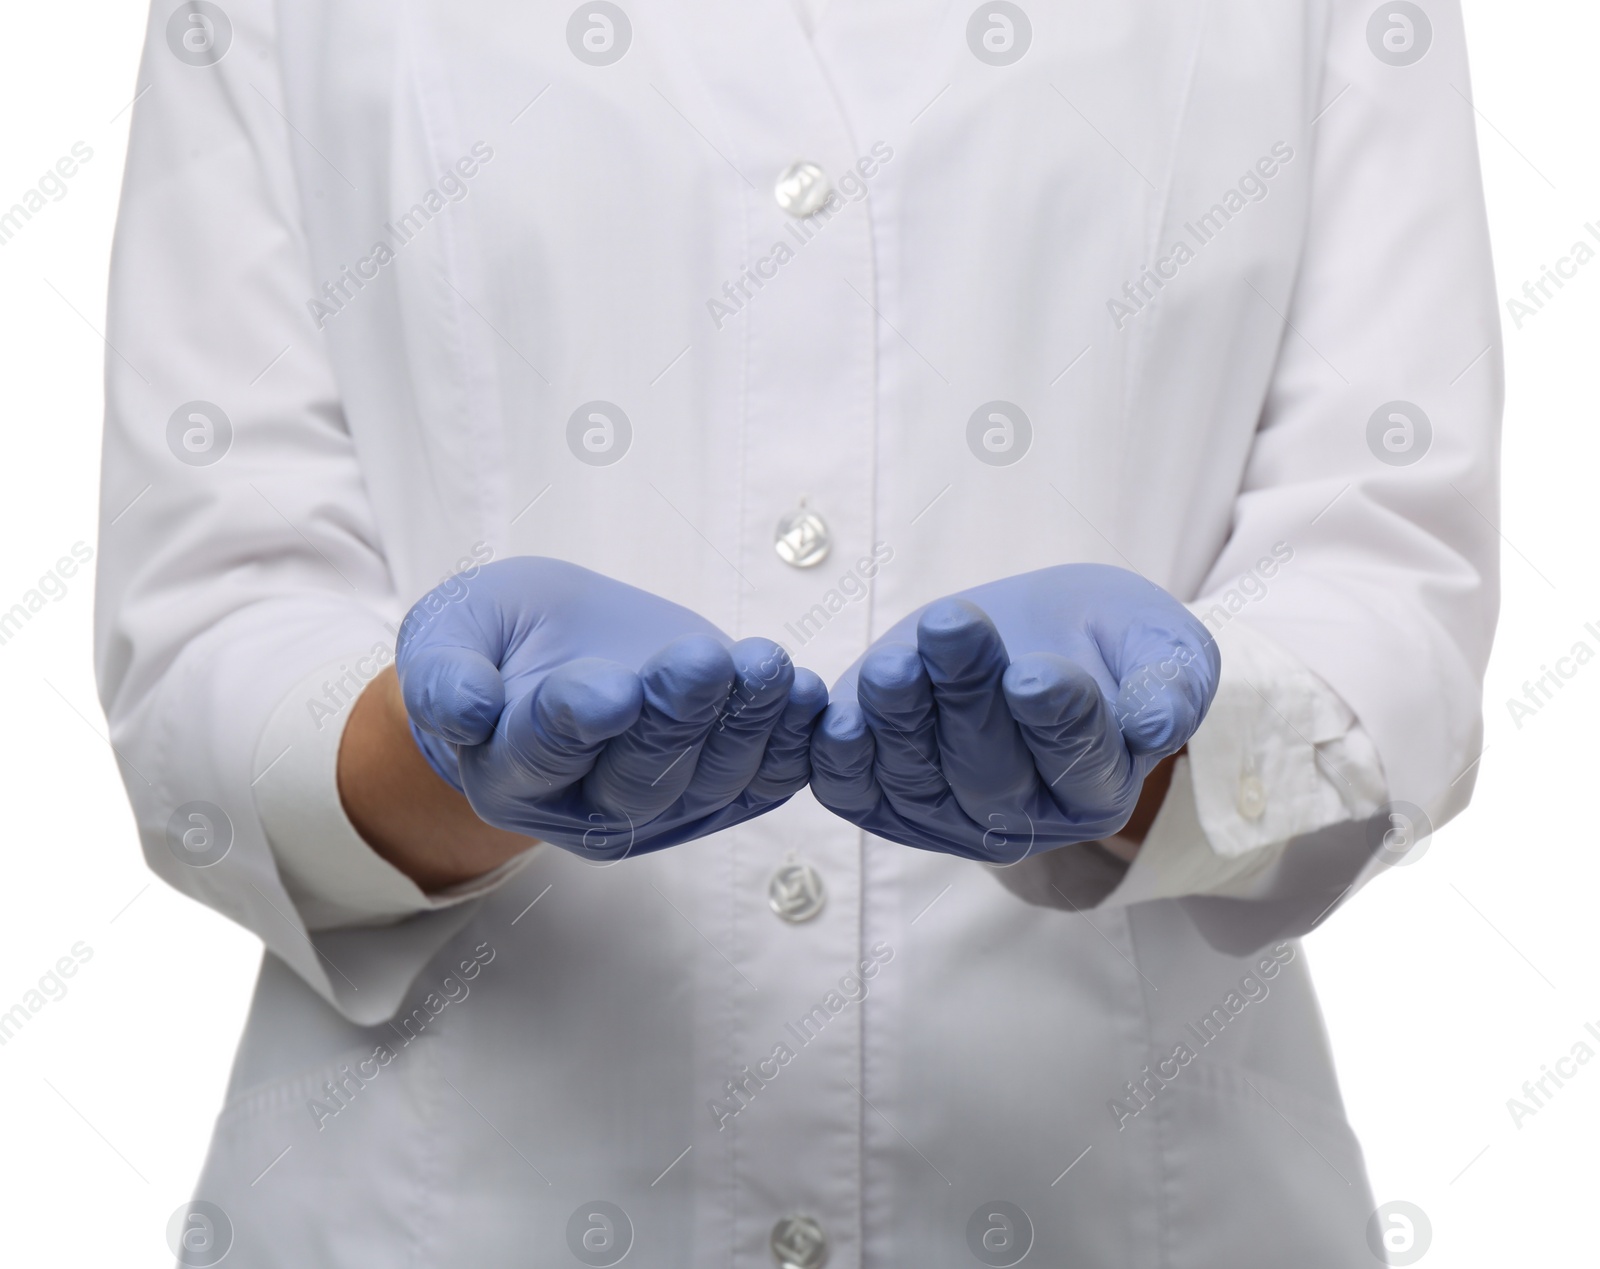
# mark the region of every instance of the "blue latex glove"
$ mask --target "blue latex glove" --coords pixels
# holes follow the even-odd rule
[[[809,736],[827,700],[825,684],[811,671],[796,670],[781,647],[765,638],[735,642],[697,614],[656,596],[557,559],[519,557],[487,565],[474,575],[451,578],[417,603],[402,624],[397,642],[397,669],[413,735],[433,769],[464,794],[485,822],[549,841],[590,858],[610,860],[671,846],[733,825],[778,806],[804,786],[809,776]]]
[[[997,581],[937,601],[893,626],[840,680],[812,741],[812,789],[822,805],[876,835],[907,845],[992,863],[1007,863],[1060,846],[1106,838],[1127,823],[1150,769],[1186,743],[1206,713],[1216,690],[1221,658],[1206,628],[1168,593],[1130,572],[1107,566],[1081,564],[1054,567]]]

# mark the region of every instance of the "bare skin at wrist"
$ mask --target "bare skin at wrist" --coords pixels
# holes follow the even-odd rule
[[[355,702],[341,742],[337,767],[337,785],[347,817],[374,851],[413,880],[424,892],[433,892],[480,877],[537,844],[532,838],[490,826],[478,817],[464,797],[432,771],[411,736],[395,669],[391,665],[370,682]]]
[[[1135,811],[1125,826],[1115,837],[1098,843],[1102,848],[1122,861],[1131,863],[1142,845],[1164,801],[1170,786],[1178,754],[1173,754],[1157,765],[1146,778]]]

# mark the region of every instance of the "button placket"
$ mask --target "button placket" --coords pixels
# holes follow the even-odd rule
[[[794,658],[831,682],[867,643],[869,607],[858,603],[828,614],[828,639],[816,642],[782,632],[827,599],[835,549],[864,554],[872,540],[876,328],[873,314],[840,279],[867,287],[874,273],[870,239],[862,206],[841,198],[829,174],[852,168],[857,149],[801,32],[787,13],[761,6],[720,6],[721,21],[707,38],[705,74],[751,108],[730,119],[730,156],[756,182],[736,251],[730,246],[713,280],[737,275],[740,263],[770,261],[735,318],[719,328],[722,343],[740,350],[743,528],[733,560],[742,578],[737,632],[798,639]],[[733,976],[729,1045],[708,1053],[707,1091],[722,1089],[731,1064],[767,1058],[781,1042],[802,1053],[723,1129],[709,1114],[698,1118],[703,1134],[691,1159],[723,1158],[736,1139],[740,1163],[723,1198],[705,1203],[705,1245],[722,1238],[730,1218],[739,1229],[739,1255],[804,1269],[859,1259],[861,1103],[847,1084],[861,1070],[861,1008],[852,1005],[803,1042],[790,1031],[859,967],[859,836],[820,808],[797,799],[788,813],[743,825],[733,867],[740,894],[725,950],[758,991]],[[806,865],[782,876],[790,846],[803,844]],[[793,54],[761,58],[758,71],[748,52],[754,46]],[[753,1226],[733,1215],[765,1210],[767,1219]],[[804,498],[812,490],[826,491],[815,509]],[[796,963],[797,937],[806,943],[804,963]]]

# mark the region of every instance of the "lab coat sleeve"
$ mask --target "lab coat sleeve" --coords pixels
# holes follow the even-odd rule
[[[477,889],[430,900],[365,848],[339,810],[332,772],[342,717],[321,726],[312,705],[330,668],[392,654],[395,624],[403,610],[387,569],[332,372],[306,304],[313,293],[288,147],[311,142],[283,115],[269,2],[229,5],[231,32],[223,57],[210,65],[180,58],[183,31],[170,32],[168,5],[153,11],[140,77],[112,262],[96,628],[97,675],[111,735],[148,861],[165,880],[247,927],[345,1015],[364,1025],[389,1017],[417,971],[470,916]],[[279,859],[268,837],[298,846],[299,856]]]
[[[1401,67],[1379,58],[1369,40],[1370,3],[1335,0],[1317,100],[1307,104],[1312,183],[1303,252],[1292,291],[1281,305],[1282,344],[1234,511],[1232,530],[1193,606],[1259,633],[1330,688],[1374,747],[1388,799],[1376,818],[1348,818],[1300,835],[1266,861],[1248,897],[1201,893],[1180,900],[1207,938],[1223,950],[1242,950],[1305,932],[1389,861],[1379,851],[1391,806],[1419,810],[1435,829],[1459,812],[1469,799],[1482,746],[1481,690],[1498,609],[1498,449],[1503,388],[1498,321],[1461,17],[1456,3],[1430,4],[1431,45],[1422,59]],[[1202,823],[1207,805],[1236,799],[1240,772],[1188,764]],[[1280,726],[1281,744],[1315,743]],[[1254,575],[1242,600],[1237,582]]]

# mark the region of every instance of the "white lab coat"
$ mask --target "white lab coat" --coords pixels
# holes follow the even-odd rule
[[[1367,0],[1097,5],[1031,0],[1020,61],[965,7],[910,0],[831,0],[810,40],[786,0],[635,4],[611,32],[566,4],[234,0],[207,37],[167,0],[153,11],[113,265],[97,656],[109,719],[150,864],[168,880],[260,934],[268,953],[198,1196],[226,1212],[239,1266],[602,1264],[759,1267],[784,1217],[796,1265],[867,1266],[998,1264],[1025,1229],[1037,1264],[1364,1266],[1370,1201],[1296,938],[1381,867],[1385,798],[1445,820],[1467,800],[1496,598],[1498,336],[1459,12],[1441,0],[1412,65],[1373,52]],[[527,552],[567,558],[691,606],[735,636],[772,635],[830,681],[896,618],[941,593],[1065,560],[1131,566],[1210,614],[1226,659],[1224,691],[1132,869],[1087,846],[996,870],[867,838],[802,794],[777,812],[710,839],[603,868],[548,846],[451,895],[424,896],[364,847],[340,812],[332,765],[349,698],[391,656],[394,621],[447,572]],[[795,160],[815,161],[842,196],[805,221],[779,208],[773,182]],[[803,503],[824,519],[831,553],[804,570],[774,552],[775,524]],[[826,903],[804,923],[773,912],[768,881],[790,860],[815,869]]]

